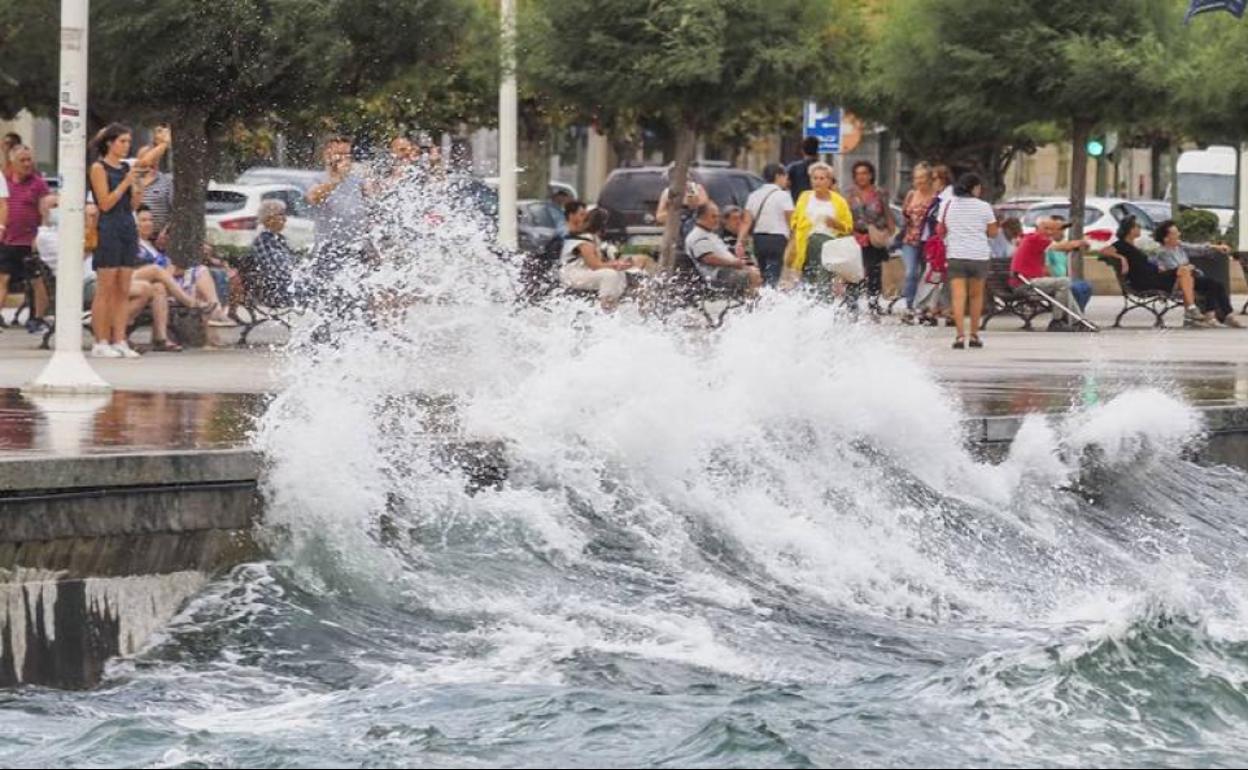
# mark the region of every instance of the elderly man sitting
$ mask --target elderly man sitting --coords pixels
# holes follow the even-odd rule
[[[1076,304],[1070,278],[1053,276],[1048,273],[1045,254],[1049,250],[1068,252],[1088,247],[1088,242],[1084,240],[1056,241],[1061,233],[1062,223],[1052,218],[1043,218],[1037,222],[1035,230],[1022,238],[1011,260],[1009,284],[1016,288],[1024,285],[1019,276],[1026,278],[1032,286],[1051,296],[1067,308],[1074,308]],[[1079,331],[1086,329],[1081,325],[1075,324],[1066,312],[1057,306],[1052,309],[1053,319],[1047,330],[1060,332]]]
[[[293,252],[282,233],[286,224],[287,214],[285,202],[278,200],[265,200],[259,206],[259,220],[263,230],[253,243],[245,277],[256,297],[269,307],[289,307],[292,301],[292,274],[295,257]]]
[[[749,260],[736,257],[732,250],[718,234],[720,225],[720,210],[714,202],[709,201],[698,206],[696,224],[685,239],[685,247],[696,268],[710,286],[754,294],[763,283],[760,269]]]

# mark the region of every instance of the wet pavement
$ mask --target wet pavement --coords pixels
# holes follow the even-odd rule
[[[133,451],[243,448],[271,393],[283,387],[281,334],[262,328],[258,347],[197,350],[175,355],[149,355],[138,361],[91,360],[97,371],[118,390],[109,395],[80,398],[23,396],[17,389],[37,376],[50,354],[37,350],[36,338],[11,329],[0,335],[0,457],[32,453],[70,455]],[[1074,406],[1103,402],[1128,389],[1151,385],[1200,407],[1248,407],[1248,330],[1157,330],[1135,317],[1122,329],[1107,329],[1099,334],[1056,334],[1020,331],[1017,319],[994,319],[985,334],[985,350],[951,350],[952,330],[904,327],[889,319],[877,329],[902,351],[909,351],[947,385],[950,394],[961,401],[968,418],[1065,411]],[[1118,298],[1094,297],[1089,315],[1108,327],[1122,304]]]
[[[118,390],[104,396],[31,396],[14,389],[0,389],[0,458],[36,455],[70,456],[142,451],[203,450],[248,447],[251,433],[271,397],[264,393],[203,393]],[[1040,412],[1063,412],[1073,407],[1104,402],[1129,389],[1150,385],[1175,394],[1198,407],[1248,407],[1248,364],[1197,363],[1140,367],[1138,362],[1100,363],[1090,368],[1085,362],[1082,373],[1068,373],[1055,362],[1045,370],[1012,375],[963,367],[943,372],[950,394],[961,401],[967,417],[991,417]]]
[[[257,416],[261,414],[269,398],[266,394],[216,394],[116,391],[108,395],[39,397],[26,395],[12,389],[1,389],[0,394],[0,461],[6,457],[39,455],[72,456],[121,452],[226,449],[247,446]]]

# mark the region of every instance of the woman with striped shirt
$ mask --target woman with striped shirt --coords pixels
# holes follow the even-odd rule
[[[953,195],[942,208],[940,228],[944,235],[948,260],[948,276],[951,288],[953,312],[957,334],[953,349],[963,349],[968,345],[965,333],[965,323],[969,298],[970,332],[969,346],[973,348],[982,348],[983,344],[978,335],[985,297],[985,289],[991,255],[990,240],[997,235],[998,225],[993,208],[979,197],[982,193],[982,181],[976,174],[968,173],[961,176],[954,188]]]

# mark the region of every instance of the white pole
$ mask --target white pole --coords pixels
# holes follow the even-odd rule
[[[515,0],[501,0],[501,41],[503,53],[502,62],[503,69],[499,97],[499,245],[505,249],[515,250],[518,244],[517,173],[517,131],[518,127],[515,37],[516,15]]]
[[[1239,153],[1238,174],[1238,186],[1237,215],[1235,219],[1237,234],[1236,252],[1248,252],[1248,143],[1244,143],[1237,148]]]
[[[55,346],[53,356],[40,374],[26,389],[31,392],[58,393],[106,392],[110,387],[88,364],[82,352],[82,329],[80,321],[83,297],[84,220],[86,173],[86,140],[88,37],[88,0],[61,0],[60,81],[60,107],[58,118],[60,176]]]

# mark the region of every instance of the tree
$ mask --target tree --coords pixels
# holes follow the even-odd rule
[[[323,100],[336,62],[344,59],[349,47],[330,32],[334,5],[286,0],[165,0],[141,4],[117,0],[97,0],[92,5],[90,96],[99,113],[168,122],[173,129],[175,173],[174,207],[171,216],[171,251],[175,260],[195,262],[204,236],[204,196],[216,144],[230,123],[310,101]]]
[[[852,1],[812,2],[805,0],[533,0],[521,25],[517,57],[522,74],[538,91],[547,92],[609,130],[621,117],[661,119],[675,133],[675,160],[661,262],[665,271],[673,268],[673,248],[679,225],[678,210],[699,135],[710,133],[751,110],[779,112],[790,107],[794,100],[826,95],[829,77],[837,71],[850,23],[857,18]]]
[[[170,122],[174,132],[175,176],[172,255],[180,260],[194,261],[203,238],[205,189],[218,142],[241,123],[282,113],[323,115],[344,108],[340,94],[370,94],[424,65],[447,74],[425,102],[432,105],[440,96],[459,109],[461,82],[448,64],[468,21],[480,15],[483,0],[211,0],[153,0],[141,3],[118,0],[94,0],[91,10],[90,122],[96,125],[120,118]],[[25,107],[43,116],[54,114],[57,101],[59,8],[54,2],[6,3],[0,8],[0,115],[10,115]]]
[[[1113,3],[1094,3],[1078,0],[892,0],[872,27],[878,37],[860,78],[850,82],[843,100],[862,116],[884,124],[899,134],[906,149],[915,155],[974,170],[986,179],[993,195],[1001,193],[1010,161],[1020,152],[1033,151],[1047,124],[1062,124],[1073,145],[1072,217],[1081,228],[1087,157],[1085,144],[1095,126],[1108,123],[1125,124],[1151,116],[1165,100],[1164,30],[1171,0],[1123,0]]]
[[[54,115],[58,105],[56,88],[49,86],[58,82],[57,71],[59,63],[55,47],[60,24],[59,4],[48,2],[28,4],[8,2],[0,4],[0,51],[4,52],[0,59],[0,118],[12,118],[24,108],[37,115],[45,116]],[[39,41],[52,40],[52,49]]]

